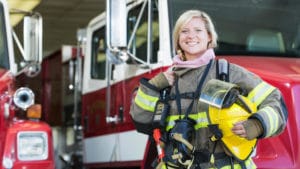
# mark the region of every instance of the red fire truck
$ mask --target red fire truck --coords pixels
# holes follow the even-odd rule
[[[17,77],[24,75],[31,77],[35,76],[39,71],[41,67],[40,65],[42,56],[42,19],[39,13],[23,13],[25,15],[23,26],[24,26],[23,39],[24,49],[16,35],[14,38],[19,46],[24,57],[23,59],[18,58],[14,53],[13,44],[13,39],[12,28],[10,25],[8,8],[6,0],[0,0],[0,162],[1,160],[0,169],[23,169],[27,168],[34,169],[55,169],[53,146],[52,139],[52,131],[48,124],[39,120],[41,117],[41,104],[35,104],[35,95],[32,90],[27,87],[18,87]]]
[[[299,105],[300,95],[300,4],[294,0],[275,0],[271,1],[253,0],[238,1],[234,0],[221,1],[207,0],[136,0],[132,1],[114,0],[107,0],[107,12],[99,15],[90,22],[85,30],[85,36],[79,38],[78,45],[79,50],[64,48],[61,53],[55,53],[62,58],[64,65],[68,65],[62,74],[67,75],[62,79],[74,81],[73,85],[67,85],[75,91],[74,97],[75,109],[79,111],[73,117],[78,118],[75,122],[82,132],[82,149],[83,165],[87,168],[138,168],[149,169],[151,163],[156,155],[156,150],[153,142],[148,141],[148,136],[137,132],[129,114],[130,107],[133,96],[133,92],[138,86],[141,77],[150,78],[169,67],[175,54],[172,38],[172,31],[177,17],[184,11],[190,9],[199,9],[207,12],[212,18],[215,23],[218,34],[218,46],[215,50],[218,58],[222,58],[242,66],[257,74],[271,84],[279,88],[283,95],[288,109],[288,121],[287,126],[283,133],[276,137],[259,141],[255,151],[252,156],[258,167],[266,169],[293,169],[300,168],[300,103]],[[73,104],[65,103],[65,109]]]

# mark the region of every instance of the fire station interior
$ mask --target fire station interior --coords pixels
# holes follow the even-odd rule
[[[98,15],[105,10],[106,5],[105,0],[32,0],[28,1],[20,0],[8,0],[8,4],[10,9],[10,16],[13,28],[18,37],[22,37],[23,26],[22,19],[24,15],[19,13],[21,11],[32,11],[40,13],[42,15],[43,23],[43,57],[51,59],[51,66],[43,62],[42,67],[48,66],[53,68],[57,67],[58,71],[45,72],[41,71],[35,78],[29,78],[25,76],[18,76],[17,82],[18,82],[17,86],[26,86],[31,88],[35,94],[35,102],[43,105],[43,99],[44,95],[43,91],[47,90],[48,93],[57,93],[49,95],[51,101],[51,105],[42,107],[42,119],[48,122],[53,129],[54,147],[55,153],[60,155],[55,157],[56,164],[57,169],[67,166],[70,159],[69,153],[72,151],[74,143],[74,105],[74,90],[72,90],[72,79],[61,79],[62,72],[67,74],[69,68],[59,69],[56,65],[61,65],[61,58],[55,56],[60,54],[62,45],[72,45],[76,46],[77,40],[77,33],[78,29],[86,27],[92,18]],[[21,57],[21,55],[15,44],[15,53]],[[22,43],[22,38],[19,39]],[[43,83],[43,78],[46,78]]]
[[[48,69],[42,70],[35,78],[28,78],[25,76],[18,76],[18,86],[29,86],[35,94],[35,102],[42,104],[42,119],[48,122],[53,127],[54,147],[57,154],[57,169],[61,168],[67,164],[71,153],[74,153],[74,146],[79,146],[75,144],[77,140],[81,140],[80,136],[76,131],[81,131],[80,121],[84,120],[78,115],[80,110],[80,97],[76,97],[79,93],[75,90],[77,86],[74,83],[74,76],[68,76],[74,72],[75,63],[70,62],[70,65],[63,65],[62,58],[57,56],[61,55],[62,45],[77,45],[77,34],[79,29],[87,26],[91,19],[98,15],[105,10],[106,5],[105,0],[33,0],[29,1],[21,0],[8,0],[11,9],[28,10],[39,12],[43,18],[43,54],[44,60],[41,66]],[[22,36],[22,22],[11,12],[11,17],[17,19],[14,21],[14,29],[19,36]],[[244,17],[256,17],[254,16],[247,16],[247,12],[239,11],[239,14],[232,12],[232,19],[240,19]],[[231,32],[233,25],[226,25],[226,21],[222,22],[217,22],[217,27],[222,27],[228,29],[226,32]],[[300,46],[300,23],[297,28],[299,32],[295,42],[292,44]],[[255,39],[260,34],[266,32],[257,32],[250,37],[254,39],[254,43],[258,43]],[[235,31],[240,32],[244,32],[247,25],[240,25],[240,29]],[[283,50],[289,46],[284,46],[279,42],[278,51]],[[284,18],[280,18],[285,21],[287,27],[291,24],[290,20]],[[225,51],[228,44],[225,43],[220,45]],[[261,18],[255,22],[266,22]],[[220,34],[220,36],[232,36],[228,34]],[[214,10],[208,9],[213,16]],[[270,25],[277,25],[269,20]],[[51,104],[43,105],[46,101]],[[19,54],[17,48],[15,53]],[[279,41],[283,38],[278,37]],[[77,149],[79,154],[81,150]],[[221,11],[224,12],[231,12],[229,11]],[[251,44],[248,45],[251,49]],[[24,7],[31,6],[28,8]],[[62,66],[57,66],[62,64]]]

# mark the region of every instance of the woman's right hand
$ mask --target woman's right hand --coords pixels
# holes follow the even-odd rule
[[[163,72],[163,73],[167,80],[170,86],[172,86],[174,84],[175,80],[175,73],[171,70],[173,69],[168,69],[167,71]]]

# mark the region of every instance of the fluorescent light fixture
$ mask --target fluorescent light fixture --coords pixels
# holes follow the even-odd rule
[[[13,10],[16,9],[22,11],[26,11],[31,12],[36,6],[40,4],[41,0],[8,0],[7,3],[8,1],[9,10]],[[23,19],[24,15],[25,14],[20,13],[16,14],[14,13],[15,14],[10,14],[10,20],[11,24],[13,27],[15,26]]]

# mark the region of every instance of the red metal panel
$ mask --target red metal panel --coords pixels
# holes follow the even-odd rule
[[[37,169],[38,168],[53,169],[55,168],[54,159],[53,144],[52,139],[52,131],[51,129],[46,123],[38,121],[34,121],[18,120],[13,123],[8,130],[6,139],[6,143],[4,149],[3,157],[7,157],[13,160],[13,169],[22,169],[26,168],[26,166],[29,168]],[[16,139],[17,141],[17,134],[21,131],[43,131],[47,133],[48,139],[48,158],[44,160],[34,161],[22,161],[18,159],[17,154],[17,144]]]
[[[266,81],[276,87],[279,88],[282,93],[287,106],[288,114],[288,120],[287,127],[281,135],[271,138],[259,140],[256,153],[254,160],[258,168],[269,169],[281,168],[290,169],[296,169],[300,168],[300,149],[299,145],[300,139],[300,107],[299,103],[300,97],[300,59],[265,57],[244,57],[224,57],[229,61],[245,67],[258,75]]]

